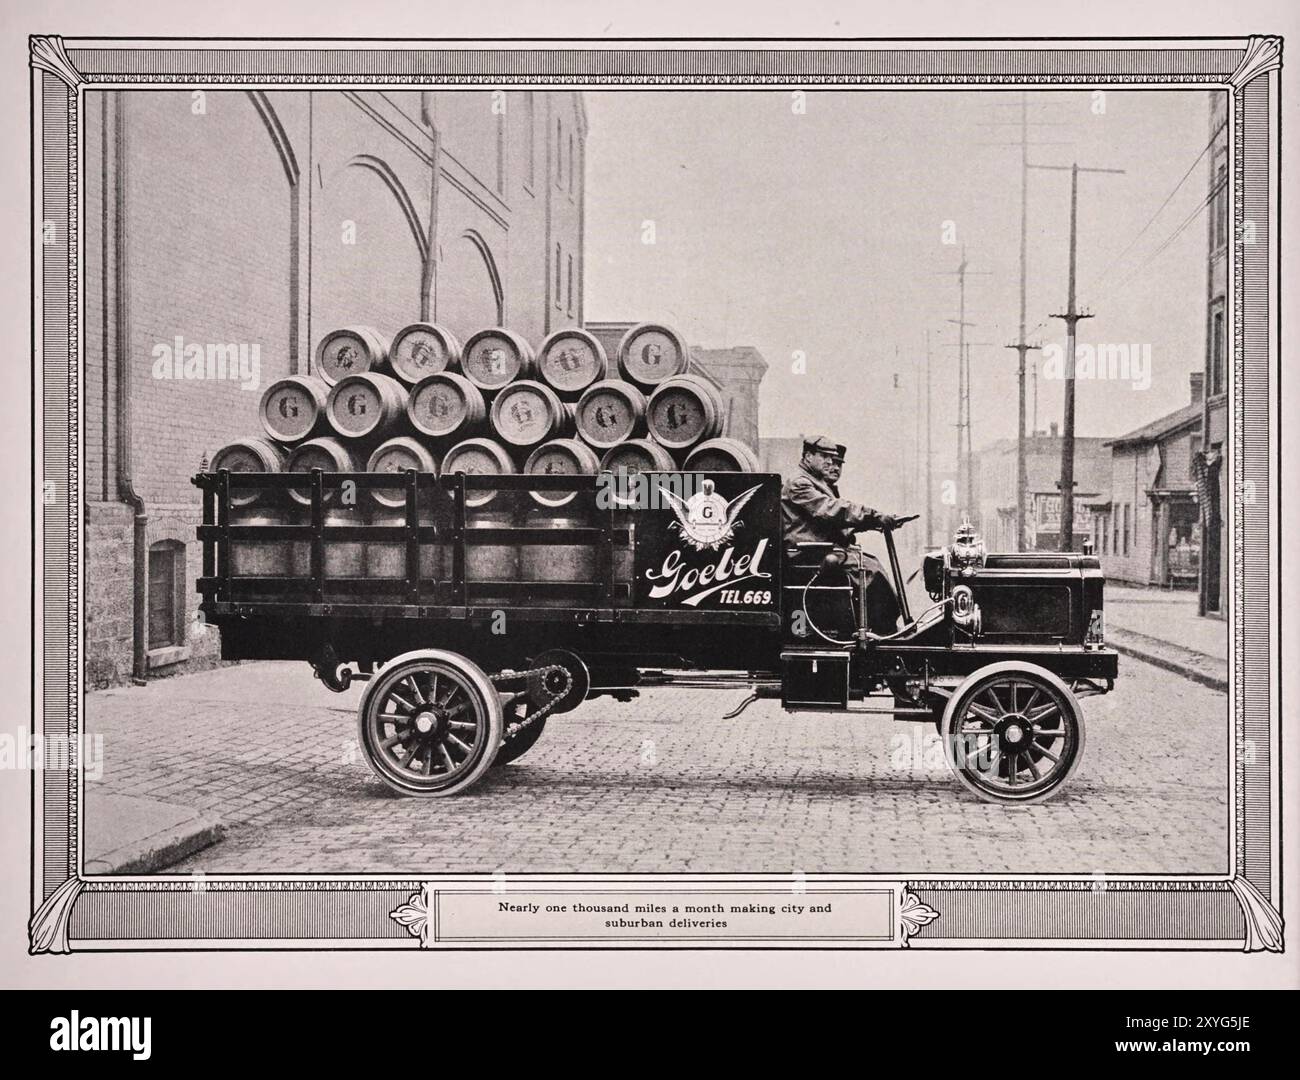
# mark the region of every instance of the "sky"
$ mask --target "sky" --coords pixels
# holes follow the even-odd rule
[[[887,505],[900,497],[914,463],[927,331],[931,342],[932,422],[936,469],[951,468],[956,446],[957,364],[957,265],[965,248],[967,339],[972,342],[972,435],[975,448],[1016,433],[1016,352],[1019,282],[1020,92],[809,91],[800,102],[790,90],[738,91],[588,91],[585,319],[667,320],[700,346],[755,345],[771,365],[759,397],[761,436],[824,432],[851,447],[844,489]],[[1203,365],[1207,181],[1210,101],[1205,91],[1107,90],[1029,93],[1029,159],[1040,164],[1123,169],[1125,173],[1079,175],[1077,301],[1096,315],[1080,324],[1080,342],[1150,346],[1150,385],[1092,379],[1078,382],[1077,435],[1119,435],[1188,403],[1188,374]],[[1030,339],[1064,346],[1064,325],[1049,315],[1066,309],[1070,172],[1032,170],[1028,188],[1027,325]],[[1039,428],[1062,416],[1064,382],[1038,380]]]

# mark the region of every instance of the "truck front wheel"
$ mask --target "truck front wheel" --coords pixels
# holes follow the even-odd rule
[[[948,762],[963,785],[989,802],[1033,803],[1050,798],[1067,780],[1082,757],[1084,746],[1084,722],[1075,696],[1056,675],[1034,664],[1006,661],[981,668],[969,676],[949,699],[939,726]]]

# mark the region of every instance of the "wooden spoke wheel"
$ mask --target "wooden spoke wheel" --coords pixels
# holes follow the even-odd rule
[[[1084,727],[1081,712],[1073,694],[1057,676],[1034,665],[1006,661],[983,668],[971,675],[951,697],[940,724],[947,760],[964,786],[990,801],[1024,803],[1040,802],[1055,793],[1074,771],[1084,750]]]
[[[402,794],[431,797],[458,794],[473,785],[491,767],[503,737],[503,716],[499,697],[485,674],[472,662],[456,654],[432,650],[396,658],[369,683],[359,709],[360,744],[371,767],[384,783]]]

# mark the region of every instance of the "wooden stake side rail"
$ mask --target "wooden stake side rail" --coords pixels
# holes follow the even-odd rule
[[[599,481],[591,475],[437,475],[409,470],[399,473],[327,473],[315,468],[309,473],[201,473],[191,481],[203,491],[203,523],[197,528],[203,551],[202,574],[197,583],[206,613],[212,616],[403,618],[476,620],[490,618],[505,607],[515,619],[543,621],[780,627],[779,616],[772,612],[698,611],[633,608],[630,582],[615,580],[618,551],[632,545],[633,529],[616,519],[616,505],[585,512],[591,525],[470,527],[473,511],[465,498],[476,492],[575,492],[590,505]],[[467,546],[510,545],[592,546],[596,569],[591,581],[466,581]],[[326,543],[405,543],[402,577],[325,577]],[[376,490],[403,491],[403,504],[385,509],[395,514],[404,509],[404,524],[326,524],[329,496],[350,482],[358,493]],[[239,576],[232,573],[232,543],[309,543],[310,574]],[[306,524],[234,524],[230,496],[251,490],[283,494],[292,489],[311,492]],[[451,572],[445,580],[431,580],[420,575],[421,547],[433,543],[447,546]],[[566,517],[564,508],[536,507]]]

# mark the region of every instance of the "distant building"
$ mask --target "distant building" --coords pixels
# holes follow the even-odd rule
[[[779,474],[783,477],[789,477],[798,470],[802,454],[802,437],[760,437],[758,449],[761,471]]]
[[[758,350],[751,346],[738,346],[729,348],[692,348],[692,361],[718,384],[722,392],[725,410],[724,431],[727,436],[744,442],[757,452],[760,443],[758,413],[760,384],[769,366]]]
[[[739,346],[727,348],[707,348],[691,345],[689,371],[707,378],[718,388],[724,403],[724,435],[744,442],[757,453],[759,449],[758,407],[760,386],[768,366],[760,352],[752,346]],[[587,322],[583,327],[600,340],[613,365],[622,336],[636,324],[628,321]]]
[[[1210,128],[1212,143],[1208,166],[1207,284],[1206,339],[1202,417],[1203,444],[1193,465],[1193,479],[1200,495],[1199,513],[1203,539],[1198,578],[1200,614],[1222,617],[1225,603],[1224,581],[1227,573],[1229,549],[1226,506],[1228,496],[1227,471],[1224,466],[1227,431],[1227,396],[1231,351],[1226,302],[1228,245],[1232,235],[1232,212],[1229,200],[1228,177],[1227,91],[1211,93]]]
[[[1016,551],[1017,471],[1017,439],[1008,437],[988,445],[974,455],[974,481],[978,511],[976,523],[989,551]],[[1049,431],[1032,434],[1026,437],[1026,534],[1023,550],[1059,550],[1061,505],[1059,486],[1062,444],[1057,424],[1051,424]],[[1075,437],[1075,510],[1074,533],[1077,548],[1082,537],[1091,534],[1091,507],[1108,488],[1110,455],[1103,438]]]
[[[1199,577],[1202,533],[1192,466],[1201,448],[1202,398],[1202,372],[1190,374],[1190,404],[1107,443],[1111,450],[1111,476],[1106,500],[1093,506],[1092,538],[1108,579],[1152,586],[1196,588]]]

